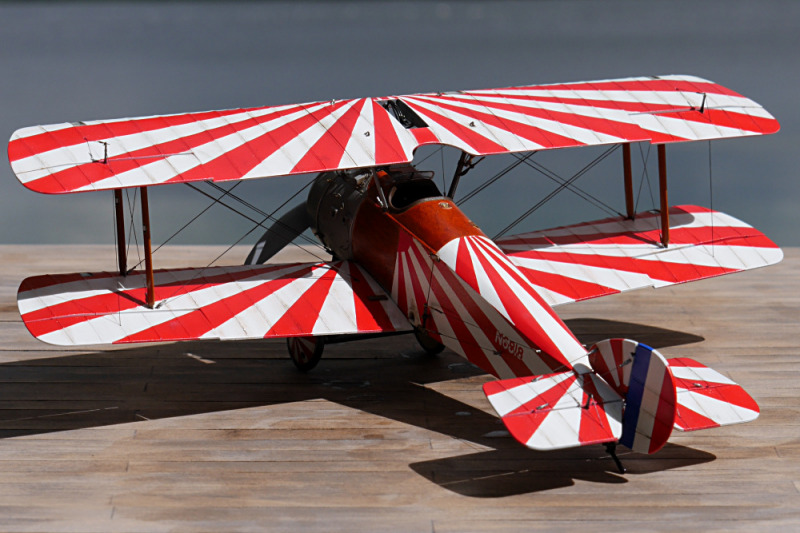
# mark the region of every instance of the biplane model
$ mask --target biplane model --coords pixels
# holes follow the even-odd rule
[[[782,260],[782,251],[759,231],[726,214],[695,206],[668,206],[665,146],[672,143],[767,134],[779,131],[778,122],[757,103],[713,82],[690,76],[665,76],[359,99],[29,127],[14,132],[7,149],[12,169],[27,189],[50,194],[113,190],[116,204],[119,272],[42,275],[23,280],[17,301],[24,324],[37,339],[62,346],[209,339],[287,338],[291,357],[301,370],[308,371],[319,361],[325,342],[413,331],[425,351],[436,352],[447,347],[498,379],[484,384],[485,395],[515,439],[532,449],[547,450],[603,443],[622,471],[613,449],[618,442],[637,452],[654,453],[663,446],[674,429],[695,430],[754,420],[760,412],[756,403],[739,385],[717,372],[689,358],[668,359],[650,347],[631,340],[611,339],[583,347],[552,307],[643,287],[661,287],[769,265]],[[622,146],[626,214],[597,221],[490,239],[454,203],[459,180],[481,157],[593,145]],[[212,183],[314,173],[307,198],[275,222],[260,239],[243,265],[153,270],[147,189],[151,186],[202,181]],[[660,209],[635,213],[631,172],[631,142],[657,146]],[[145,270],[127,270],[121,190],[125,188],[140,189]],[[412,166],[415,150],[423,145],[448,145],[462,152],[448,191],[440,190],[431,175]],[[267,261],[309,227],[333,258],[309,263],[278,264]]]

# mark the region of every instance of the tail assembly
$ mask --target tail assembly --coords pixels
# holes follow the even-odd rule
[[[721,374],[691,359],[679,358],[668,360],[651,347],[626,339],[609,339],[596,344],[589,349],[589,367],[578,363],[574,369],[549,375],[501,380],[485,383],[483,392],[514,438],[528,447],[537,450],[552,450],[601,443],[608,444],[613,457],[613,446],[618,442],[636,452],[651,454],[661,449],[666,443],[674,428],[689,431],[751,421],[758,417],[759,411],[757,404],[741,387]]]
[[[599,443],[616,442],[622,433],[622,422],[623,404],[622,397],[597,375],[588,370],[584,374],[573,370],[541,376],[500,380],[484,384],[484,392],[495,410],[500,416],[509,431],[516,440],[530,448],[540,450],[552,450]]]

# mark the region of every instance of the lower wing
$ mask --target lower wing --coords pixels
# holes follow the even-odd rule
[[[122,276],[109,273],[35,276],[22,282],[18,293],[18,305],[24,324],[34,336],[48,343],[60,345],[75,345],[213,339],[221,340],[392,332],[411,330],[410,324],[390,298],[366,272],[350,261],[333,262],[253,265],[196,269],[155,270],[155,306],[151,309],[145,305],[145,276],[141,271]]]
[[[619,217],[502,238],[495,241],[536,287],[550,305],[557,305],[644,287],[661,287],[765,266],[779,262],[783,256],[782,251],[762,233],[743,222],[723,213],[696,206],[678,206],[670,208],[670,245],[665,248],[660,243],[659,214],[654,212],[640,213],[632,220]]]

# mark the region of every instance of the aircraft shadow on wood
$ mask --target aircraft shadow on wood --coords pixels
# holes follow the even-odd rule
[[[306,375],[298,373],[288,360],[284,341],[266,341],[177,343],[8,363],[0,366],[3,404],[0,437],[7,438],[254,407],[322,399],[486,447],[489,451],[409,464],[414,471],[445,488],[466,495],[486,497],[550,489],[571,484],[575,478],[607,483],[625,482],[601,446],[549,452],[535,452],[519,446],[511,437],[502,434],[503,425],[496,417],[425,385],[466,377],[464,388],[478,392],[485,374],[450,351],[433,358],[419,349],[412,335],[333,345],[317,369]],[[593,319],[575,319],[567,322],[582,342],[590,343],[604,335],[634,336],[658,348],[702,341],[700,336],[646,325]],[[711,461],[714,455],[670,444],[656,457],[639,461],[635,453],[624,458],[630,472],[640,473]]]

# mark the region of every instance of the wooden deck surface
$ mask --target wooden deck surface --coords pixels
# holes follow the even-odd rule
[[[412,532],[524,531],[731,531],[800,531],[800,351],[797,332],[800,318],[800,249],[789,249],[781,265],[667,289],[638,291],[558,308],[584,343],[614,336],[627,336],[658,347],[667,357],[691,356],[741,383],[761,405],[762,415],[753,423],[686,434],[676,432],[663,450],[652,457],[622,452],[629,473],[620,476],[601,445],[542,454],[525,449],[503,433],[479,387],[488,378],[449,351],[434,359],[424,355],[409,336],[328,346],[319,367],[307,376],[295,372],[282,342],[197,342],[117,348],[61,349],[31,339],[16,311],[16,286],[28,274],[113,269],[114,253],[111,247],[0,246],[0,531],[148,532],[153,531],[389,531]],[[157,266],[200,264],[216,254],[213,248],[176,247],[156,256]]]

